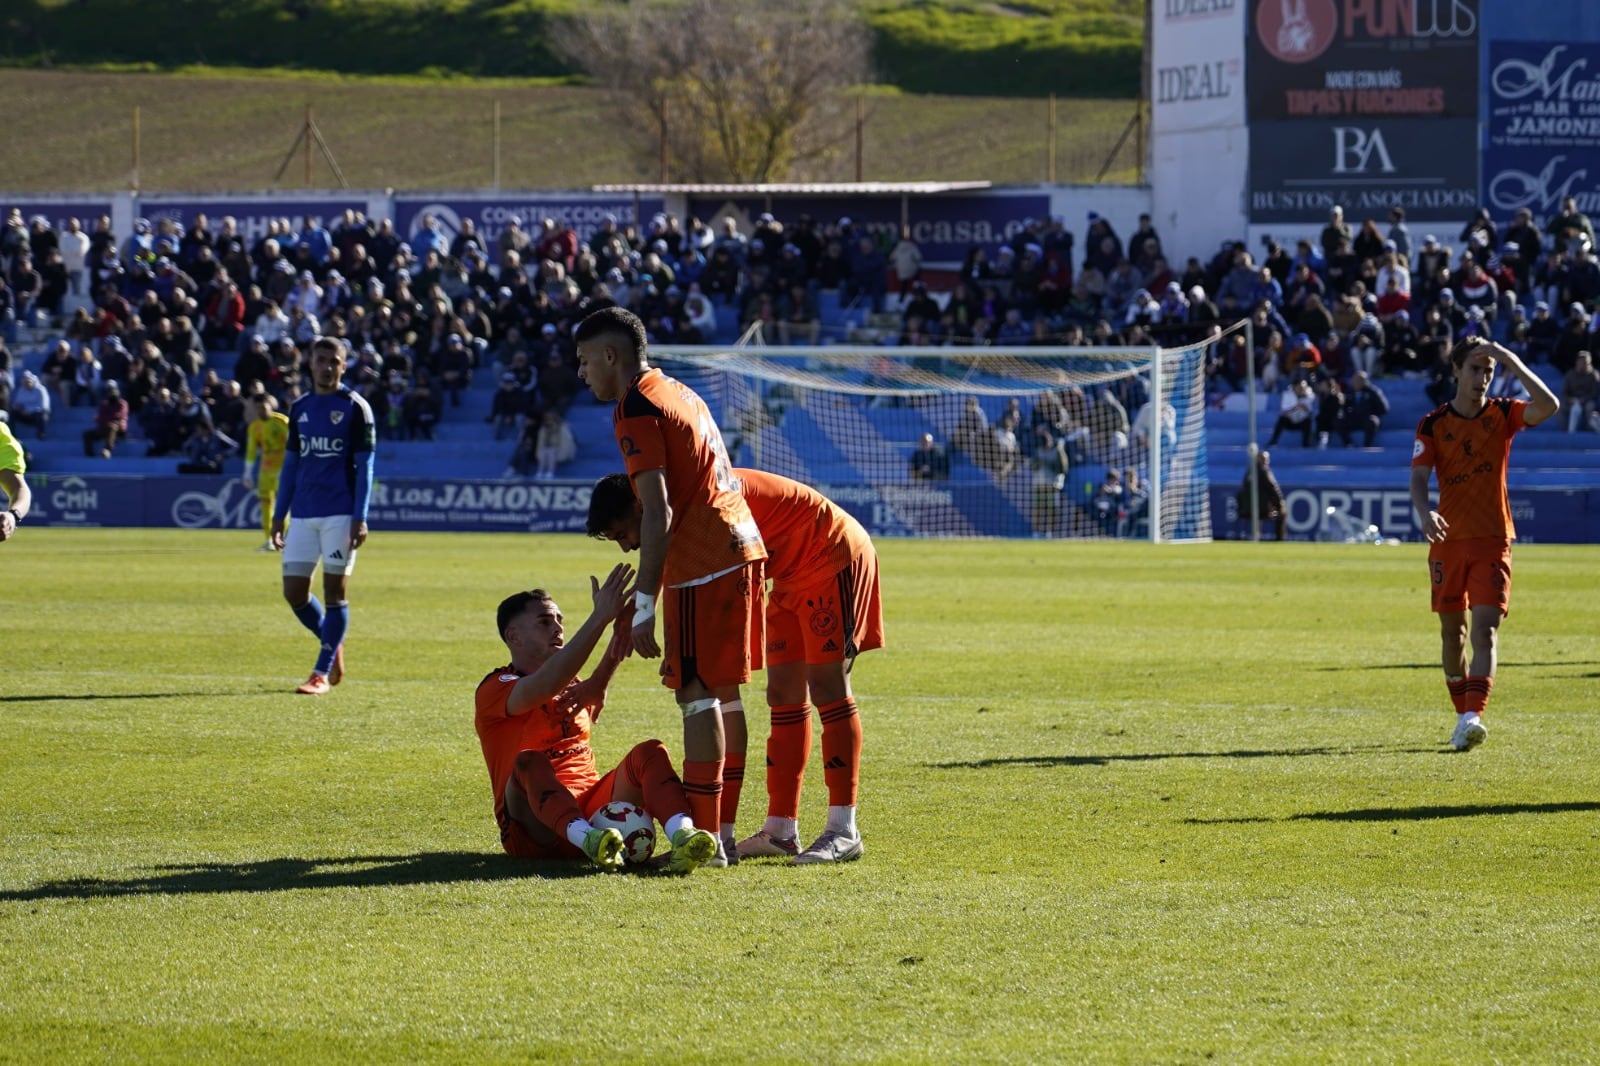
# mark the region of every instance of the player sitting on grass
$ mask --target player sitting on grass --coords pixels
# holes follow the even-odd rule
[[[602,584],[591,576],[593,612],[567,643],[560,608],[542,588],[515,593],[499,605],[496,623],[511,656],[511,663],[490,672],[477,686],[475,726],[491,779],[502,846],[510,856],[533,859],[574,859],[585,856],[606,870],[622,868],[624,839],[616,829],[593,827],[587,817],[614,799],[642,806],[660,820],[673,845],[669,870],[687,874],[716,854],[717,837],[693,826],[683,786],[660,740],[650,739],[635,746],[615,769],[600,777],[589,741],[593,721],[601,711],[609,682],[628,647],[615,639],[588,680],[577,679],[605,629],[627,609],[630,622],[633,568],[620,563]]]

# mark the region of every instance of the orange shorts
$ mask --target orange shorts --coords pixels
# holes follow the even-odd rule
[[[1491,538],[1473,538],[1457,542],[1446,541],[1430,545],[1429,564],[1433,611],[1437,613],[1463,612],[1475,606],[1497,605],[1503,615],[1508,613],[1511,584],[1511,551],[1509,542]]]
[[[582,850],[564,839],[554,842],[542,843],[534,839],[522,824],[507,814],[501,830],[502,847],[509,857],[532,860],[582,860],[586,858]],[[617,769],[613,769],[591,786],[574,797],[585,818],[589,818],[612,798]]]
[[[849,565],[825,580],[803,588],[773,589],[766,613],[766,660],[769,665],[803,662],[812,666],[847,662],[861,652],[881,648],[884,644],[880,589],[876,552],[869,549],[853,557]]]
[[[659,608],[664,620],[662,680],[669,689],[680,689],[688,678],[697,678],[710,690],[749,683],[752,670],[761,668],[764,639],[764,564],[758,560],[701,585],[664,589]]]

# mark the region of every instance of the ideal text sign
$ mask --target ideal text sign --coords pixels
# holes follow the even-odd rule
[[[1483,174],[1483,203],[1499,218],[1526,207],[1541,221],[1559,212],[1562,199],[1571,195],[1586,214],[1600,209],[1600,43],[1496,41],[1491,44]]]
[[[1156,134],[1242,125],[1245,119],[1243,11],[1247,0],[1155,0],[1152,12],[1152,129]]]
[[[1246,45],[1248,106],[1251,120],[1320,119],[1354,119],[1403,116],[1476,119],[1479,103],[1478,89],[1480,0],[1253,0]]]

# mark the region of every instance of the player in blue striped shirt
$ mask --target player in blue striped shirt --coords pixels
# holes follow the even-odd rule
[[[347,359],[344,341],[334,337],[318,337],[310,352],[314,391],[296,400],[289,410],[290,432],[271,528],[271,545],[283,550],[283,594],[296,616],[320,640],[320,651],[309,679],[295,689],[299,694],[322,695],[342,680],[344,672],[343,643],[349,620],[348,586],[357,551],[368,537],[367,516],[373,480],[376,425],[366,400],[341,382]],[[327,607],[311,593],[311,580],[320,559]],[[286,518],[292,513],[295,520],[285,537]]]

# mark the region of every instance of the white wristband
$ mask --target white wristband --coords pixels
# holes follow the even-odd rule
[[[653,620],[655,614],[656,596],[648,594],[636,593],[635,598],[635,611],[632,625],[635,627]]]

